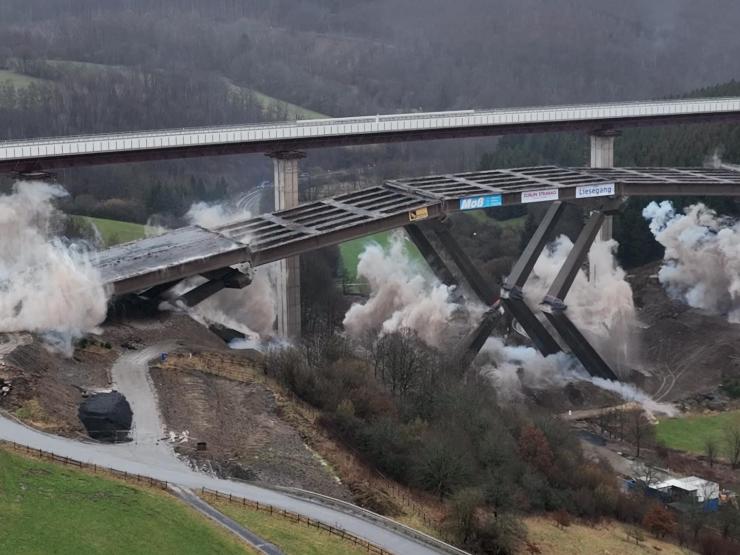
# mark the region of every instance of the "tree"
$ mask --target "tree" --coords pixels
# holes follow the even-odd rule
[[[733,422],[724,431],[724,436],[725,452],[733,469],[736,469],[740,463],[740,424]]]
[[[484,496],[480,490],[473,488],[467,488],[458,492],[452,497],[445,524],[451,535],[456,538],[461,545],[467,545],[475,539],[477,529],[476,516],[476,511],[484,502]]]
[[[418,481],[422,487],[438,495],[440,501],[462,483],[468,473],[466,463],[465,454],[454,448],[447,440],[437,439],[427,443],[419,456],[416,472]]]
[[[532,425],[528,425],[523,428],[520,434],[519,441],[519,452],[523,459],[545,474],[551,471],[553,463],[553,454],[546,437],[540,429]]]
[[[641,454],[641,449],[645,446],[651,444],[654,437],[654,428],[647,419],[641,409],[629,411],[626,418],[627,434],[629,440],[634,444],[636,451],[635,455],[639,458]]]
[[[676,522],[672,513],[663,506],[659,504],[655,504],[648,510],[643,518],[642,525],[657,537],[661,538],[674,532],[676,528]]]
[[[717,455],[719,451],[719,444],[715,438],[711,436],[707,436],[704,441],[704,452],[708,462],[711,468],[712,468],[716,459]]]
[[[571,519],[570,515],[566,509],[562,508],[554,513],[553,517],[555,521],[558,528],[562,529],[571,525]]]

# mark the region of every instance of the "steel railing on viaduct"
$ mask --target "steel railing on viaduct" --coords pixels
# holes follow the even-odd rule
[[[240,154],[407,141],[492,136],[505,134],[580,130],[592,133],[619,128],[687,123],[740,121],[740,98],[711,98],[598,104],[401,114],[307,120],[287,122],[73,136],[0,142],[0,172],[16,172],[23,173],[69,167],[193,157]]]

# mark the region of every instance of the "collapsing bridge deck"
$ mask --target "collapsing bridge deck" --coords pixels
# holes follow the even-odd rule
[[[740,196],[740,172],[724,169],[690,168],[561,168],[548,166],[484,171],[392,180],[380,185],[233,223],[211,230],[194,226],[178,229],[159,236],[112,247],[97,254],[95,264],[115,295],[135,292],[248,261],[257,266],[359,237],[425,220],[437,219],[458,211],[559,200],[583,200],[604,197],[655,196]]]

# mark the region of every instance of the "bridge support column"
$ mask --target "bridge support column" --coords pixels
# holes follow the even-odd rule
[[[615,138],[622,134],[619,130],[608,129],[594,132],[590,135],[590,167],[595,168],[610,168],[614,167],[614,146]],[[600,233],[600,238],[603,242],[613,239],[613,217],[609,215],[605,217]]]
[[[294,256],[278,261],[279,267],[277,289],[277,327],[278,335],[291,339],[295,339],[301,336],[300,278],[300,260],[298,256]],[[298,181],[299,173],[298,161],[305,157],[305,153],[293,151],[273,152],[267,156],[273,159],[274,174],[275,210],[282,210],[296,207],[299,203]]]
[[[587,371],[594,376],[616,381],[618,378],[610,367],[574,325],[566,313],[567,306],[564,301],[603,223],[605,216],[603,211],[596,211],[591,214],[543,301],[545,316]]]
[[[538,258],[549,240],[553,230],[564,210],[565,204],[560,201],[555,201],[550,206],[544,217],[527,245],[504,282],[501,293],[501,301],[506,309],[519,323],[525,331],[537,349],[545,356],[556,353],[561,350],[557,342],[529,306],[524,299],[523,288]]]

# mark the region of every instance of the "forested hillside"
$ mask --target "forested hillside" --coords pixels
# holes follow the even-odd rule
[[[740,59],[733,55],[740,43],[733,20],[723,15],[734,6],[730,0],[715,0],[712,11],[689,0],[606,0],[595,3],[588,0],[374,0],[215,0],[211,2],[165,0],[5,0],[0,6],[0,139],[135,129],[274,120],[323,114],[346,115],[659,97],[681,94],[698,87],[731,80],[740,71]],[[270,162],[259,155],[206,160],[178,161],[60,172],[60,178],[72,193],[74,212],[143,221],[157,212],[170,219],[181,215],[194,200],[234,195],[270,178]],[[327,170],[341,170],[325,178],[365,184],[392,176],[471,169],[498,144],[494,139],[383,146],[362,149],[313,151],[303,166],[308,175],[321,177]],[[539,157],[580,162],[585,146],[553,138]],[[496,160],[515,165],[524,155],[505,140]]]

